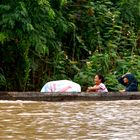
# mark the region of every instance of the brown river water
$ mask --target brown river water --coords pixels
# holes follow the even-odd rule
[[[105,140],[140,140],[140,100],[131,100],[126,101],[122,100],[123,101],[87,101],[65,102],[41,102],[19,101],[0,101],[0,140],[41,140],[62,139],[77,140],[82,139]]]

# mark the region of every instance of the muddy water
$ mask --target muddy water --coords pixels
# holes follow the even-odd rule
[[[69,102],[44,102],[10,101],[0,101],[0,140],[34,140],[67,139],[73,139],[77,140],[82,139],[107,140],[140,140],[140,101],[105,101]]]

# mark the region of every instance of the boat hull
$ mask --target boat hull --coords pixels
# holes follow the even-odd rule
[[[121,93],[117,92],[99,93],[88,93],[84,92],[76,93],[50,93],[32,92],[0,92],[0,100],[17,100],[34,101],[105,101],[122,100],[140,100],[140,92],[129,92]]]

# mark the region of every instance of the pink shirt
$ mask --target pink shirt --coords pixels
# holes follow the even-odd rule
[[[99,89],[94,92],[108,92],[107,88],[106,87],[103,83],[98,84],[100,85],[96,85],[99,86]]]

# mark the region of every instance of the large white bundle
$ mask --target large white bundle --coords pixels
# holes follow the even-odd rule
[[[72,81],[68,80],[59,80],[55,81],[52,81],[48,82],[42,87],[41,92],[81,92],[81,86],[78,84]]]

